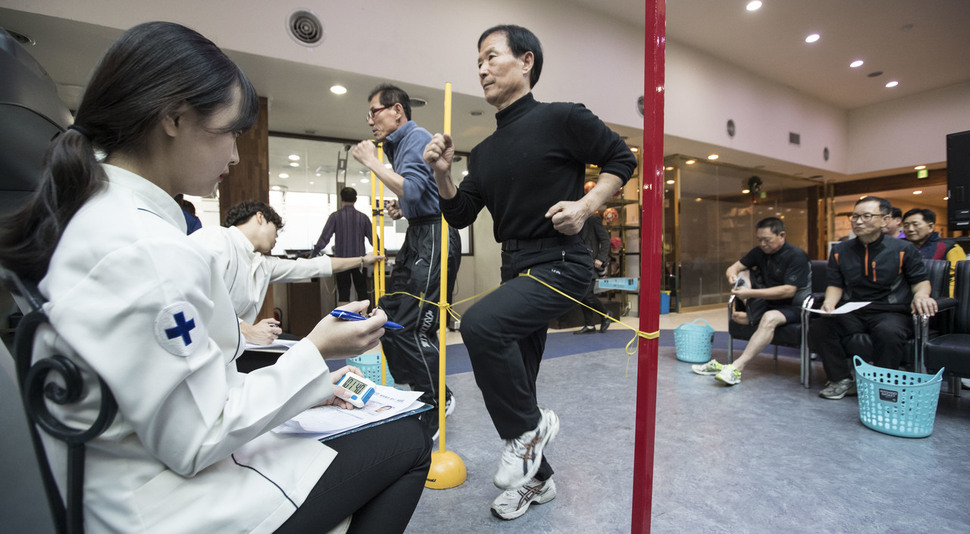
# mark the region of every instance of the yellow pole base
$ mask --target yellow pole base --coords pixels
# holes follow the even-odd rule
[[[462,460],[455,452],[446,450],[438,450],[432,452],[432,460],[425,487],[432,489],[447,489],[459,486],[467,479],[467,470]]]

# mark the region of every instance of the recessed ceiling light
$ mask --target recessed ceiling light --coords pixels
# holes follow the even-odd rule
[[[281,173],[277,176],[282,179],[286,179],[290,177],[289,176],[287,173]]]
[[[294,161],[289,163],[289,166],[294,167],[299,167],[300,164],[297,162]]]
[[[720,157],[719,156],[718,154],[712,154],[708,156],[707,159],[712,160],[716,160]]]
[[[820,38],[820,34],[814,33],[809,35],[805,38],[805,42],[808,43],[813,43],[817,42]]]
[[[330,90],[333,94],[342,95],[346,93],[347,93],[347,88],[341,85],[337,84],[331,86]]]
[[[666,171],[673,171],[675,168],[672,166],[668,166],[663,169]]]
[[[742,189],[742,194],[748,194],[750,193],[750,189]]]
[[[895,80],[886,83],[885,87],[888,88],[892,88],[898,86],[899,82]]]
[[[914,192],[913,190],[913,195],[919,195],[923,193],[923,191],[921,190],[915,190]]]
[[[639,151],[639,148],[634,146],[635,147],[630,147],[631,152],[636,153],[640,152]]]
[[[761,8],[763,3],[759,0],[753,0],[746,5],[746,10],[752,12],[757,10]]]
[[[926,165],[919,165],[914,167],[914,170],[921,170],[926,169]]]
[[[362,183],[369,183],[369,179],[367,178],[363,178],[359,181]]]
[[[280,191],[281,189],[281,187],[277,185],[275,185],[270,188],[275,191]]]
[[[692,165],[696,163],[696,160],[692,159],[685,161],[685,164],[690,165]]]
[[[462,170],[462,175],[465,176],[469,175],[468,174],[468,170],[464,170],[463,172]]]
[[[671,179],[666,181],[667,184],[675,184],[675,180],[673,179]]]
[[[849,64],[850,68],[856,68],[860,67],[864,64],[864,60],[859,59],[854,61]]]
[[[701,202],[702,200],[702,198],[700,197],[698,197],[694,199],[696,203],[697,202]]]
[[[288,159],[291,161],[298,161],[301,159],[299,155],[295,154],[292,154],[288,156]]]

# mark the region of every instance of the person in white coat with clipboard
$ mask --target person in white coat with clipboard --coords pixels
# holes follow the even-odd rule
[[[351,405],[335,396],[335,382],[352,367],[330,372],[324,360],[357,355],[377,345],[386,317],[379,311],[365,321],[344,322],[325,316],[308,335],[271,366],[246,374],[238,373],[234,362],[244,347],[226,285],[207,252],[185,235],[185,221],[174,195],[209,195],[238,160],[235,138],[253,124],[258,112],[256,91],[240,69],[208,39],[181,25],[157,22],[139,25],[122,35],[107,52],[88,85],[73,126],[51,142],[39,191],[23,209],[0,222],[0,263],[26,281],[38,284],[60,353],[78,363],[89,381],[102,377],[118,402],[118,414],[107,431],[87,444],[83,513],[86,532],[324,532],[353,514],[350,532],[403,532],[422,491],[430,461],[430,442],[413,416],[327,442],[273,433],[272,429],[306,409],[321,404]],[[50,404],[51,411],[70,421],[89,423],[95,410],[85,400],[68,408]],[[63,443],[45,437],[47,455],[54,463],[65,458]],[[64,465],[51,465],[63,491]],[[366,301],[346,305],[348,311],[366,312]]]

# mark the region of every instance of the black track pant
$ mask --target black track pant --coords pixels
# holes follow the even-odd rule
[[[402,330],[387,330],[382,341],[389,369],[396,382],[409,384],[413,390],[425,392],[420,400],[437,406],[439,351],[439,307],[428,302],[438,303],[440,295],[440,269],[441,229],[440,216],[417,219],[410,219],[404,243],[396,256],[391,280],[380,305],[390,320],[405,326]],[[448,293],[452,293],[461,257],[461,241],[457,230],[450,227],[448,262]],[[400,292],[417,296],[429,302],[419,301],[408,295],[391,295]]]
[[[869,332],[873,347],[873,364],[879,367],[890,369],[898,369],[904,357],[906,342],[913,337],[912,318],[909,314],[894,312],[871,311],[863,308],[854,312],[846,314],[820,317],[811,324],[810,334],[814,341],[811,345],[821,356],[828,381],[836,382],[851,376],[851,354],[847,353],[842,343],[843,339],[855,333]]]
[[[493,423],[501,438],[512,439],[536,428],[540,420],[537,398],[536,383],[550,321],[566,313],[576,303],[532,279],[518,274],[527,272],[577,300],[585,295],[593,276],[592,258],[588,249],[578,240],[571,244],[536,250],[520,250],[502,253],[502,285],[481,299],[462,315],[461,332],[469,354],[476,380]],[[543,481],[552,475],[552,469],[544,456],[537,478]]]

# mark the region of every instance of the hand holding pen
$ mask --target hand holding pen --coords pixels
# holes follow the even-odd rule
[[[330,315],[338,319],[352,321],[359,321],[368,319],[369,317],[364,316],[357,313],[340,309],[336,309],[330,312]],[[386,321],[383,328],[396,330],[397,329],[403,329],[402,325],[390,321]]]
[[[359,315],[361,319],[339,320],[335,317],[323,317],[308,335],[307,339],[313,343],[325,359],[345,358],[355,356],[364,353],[377,346],[382,336],[386,331],[384,321],[380,316],[368,318],[359,314],[366,313],[370,303],[366,300],[348,303],[336,311],[348,312]]]

